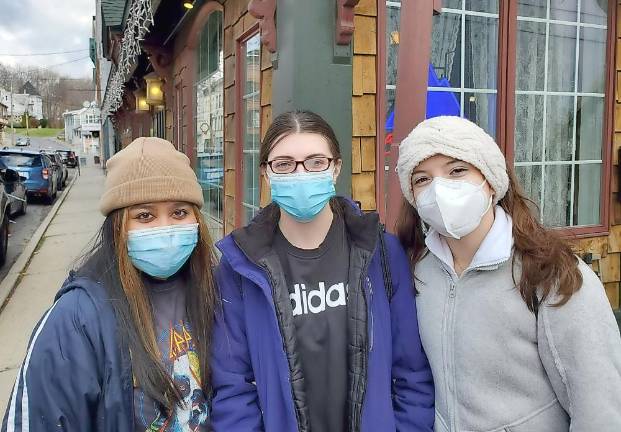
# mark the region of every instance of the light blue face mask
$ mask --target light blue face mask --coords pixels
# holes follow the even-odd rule
[[[128,240],[127,244],[128,252],[134,266],[143,272],[155,278],[166,279],[178,272],[188,259],[193,251],[198,241],[198,224],[183,224],[128,231]]]
[[[335,196],[335,190],[333,176],[333,170],[330,169],[322,172],[305,172],[281,175],[271,174],[269,176],[272,200],[283,210],[300,222],[310,222],[326,205],[331,197]]]

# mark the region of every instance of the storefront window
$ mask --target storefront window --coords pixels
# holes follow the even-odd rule
[[[260,202],[260,178],[259,167],[260,131],[260,36],[256,34],[243,43],[241,52],[242,56],[242,79],[243,87],[241,104],[242,110],[242,125],[243,135],[242,148],[243,158],[242,163],[243,187],[242,210],[242,224],[248,223],[254,216],[259,208]]]
[[[514,12],[501,20],[501,0],[443,0],[441,13],[433,17],[433,30],[430,49],[430,64],[428,72],[427,118],[443,115],[459,115],[472,120],[497,139],[503,148],[511,149],[518,179],[528,195],[539,207],[541,219],[545,225],[553,227],[575,227],[601,224],[602,179],[604,171],[604,128],[606,116],[611,117],[605,105],[608,0],[507,0],[517,7],[506,9]],[[392,139],[395,99],[401,1],[386,1],[386,143]],[[510,91],[515,91],[515,112],[505,107],[497,107],[499,90],[499,74],[506,74]],[[499,45],[499,31],[517,28],[515,52]],[[513,121],[515,134],[512,143],[498,136],[500,121]],[[500,64],[515,64],[515,69],[499,71]],[[499,112],[507,113],[507,119],[499,118]]]
[[[427,118],[439,115],[459,115],[475,122],[494,137],[496,133],[496,107],[498,59],[499,0],[469,0],[463,1],[456,0],[442,3],[446,6],[433,20],[433,30],[431,48],[431,64],[429,70],[429,89],[427,97]]]
[[[203,209],[212,239],[216,240],[221,238],[223,234],[224,168],[223,99],[223,69],[222,12],[216,11],[210,15],[207,23],[200,36],[200,43],[198,51],[198,77],[196,85],[196,173],[202,188],[205,204]]]
[[[558,227],[592,225],[600,223],[602,167],[607,27],[607,2],[603,0],[530,0],[519,2],[518,17],[515,123],[515,167],[520,182],[530,197],[538,204],[545,225]]]

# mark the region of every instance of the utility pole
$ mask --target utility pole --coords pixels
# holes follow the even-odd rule
[[[11,102],[10,100],[11,108],[11,112],[10,117],[12,134],[11,145],[15,147],[15,135],[14,126],[13,95],[13,77],[11,76],[10,90],[11,94],[10,96]]]
[[[26,106],[26,135],[28,138],[29,134],[29,108],[30,104],[28,99]]]

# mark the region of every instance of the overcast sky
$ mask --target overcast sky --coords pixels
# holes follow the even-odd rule
[[[92,33],[92,18],[95,14],[95,0],[0,0],[0,63],[13,65],[17,64],[43,66],[54,66],[50,69],[74,77],[92,77],[93,64],[88,57],[88,40]],[[63,54],[25,57],[10,57],[2,54],[32,54],[82,50],[84,51]],[[81,60],[62,65],[58,65],[77,59]]]

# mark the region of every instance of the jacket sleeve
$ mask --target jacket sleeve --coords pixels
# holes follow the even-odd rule
[[[391,235],[385,236],[393,286],[393,295],[390,302],[392,331],[393,360],[392,367],[393,389],[393,402],[397,431],[418,431],[432,432],[435,418],[433,377],[429,363],[423,348],[419,333],[417,318],[415,294],[410,264],[405,253],[395,237]]]
[[[64,431],[94,431],[100,390],[100,383],[95,351],[89,339],[87,325],[83,323],[80,307],[92,307],[91,300],[84,293],[74,290],[64,295],[49,309],[33,331],[24,361],[19,371],[5,414],[2,426],[2,432],[41,432],[53,430]]]
[[[262,415],[259,406],[257,390],[249,353],[247,339],[245,331],[246,327],[239,275],[235,274],[225,257],[222,258],[216,272],[216,276],[220,295],[220,309],[216,315],[212,353],[212,375],[214,394],[212,402],[212,426],[216,432],[240,432],[263,431]]]
[[[601,282],[588,266],[580,261],[580,267],[583,277],[583,285],[565,305],[558,307],[552,306],[556,298],[546,302],[539,310],[538,325],[539,350],[542,361],[559,401],[570,417],[570,432],[586,432],[591,431],[606,432],[621,431],[621,340],[616,322]]]

